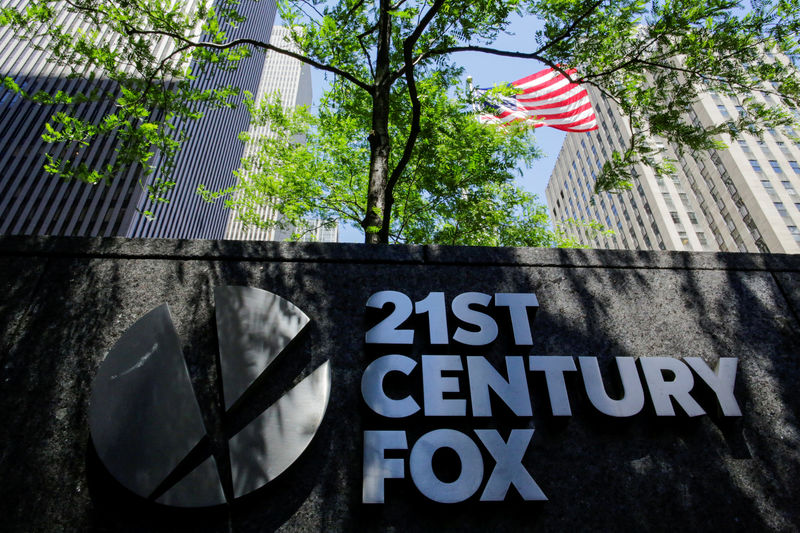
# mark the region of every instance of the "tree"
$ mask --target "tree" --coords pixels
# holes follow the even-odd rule
[[[563,227],[552,232],[545,207],[537,203],[536,197],[521,190],[513,183],[515,168],[520,157],[529,163],[539,156],[532,137],[531,124],[517,124],[504,128],[478,124],[471,109],[465,110],[460,99],[451,97],[447,91],[459,82],[460,68],[417,72],[420,101],[425,101],[415,150],[393,191],[394,207],[388,230],[389,242],[435,243],[504,246],[578,246],[577,242],[567,238]],[[258,104],[248,100],[256,126],[269,126],[268,135],[242,138],[258,147],[245,159],[236,185],[223,191],[200,190],[209,201],[223,197],[244,224],[268,227],[314,229],[313,225],[350,221],[357,224],[363,220],[369,175],[365,172],[371,150],[367,141],[371,116],[370,99],[337,81],[321,101],[320,108],[314,116],[306,108],[286,109],[277,94]],[[403,95],[393,95],[394,104],[390,111],[390,137],[401,137],[412,111]],[[262,217],[264,205],[281,214],[281,218]],[[392,146],[389,161],[397,161],[403,147]],[[593,232],[599,228],[583,224]],[[394,90],[406,90],[401,83]]]
[[[131,151],[147,161],[146,151],[174,135],[168,128],[147,120],[159,108],[167,118],[192,115],[192,102],[199,99],[223,106],[234,89],[229,87],[201,95],[185,82],[210,65],[230,68],[252,45],[290,55],[333,74],[341,87],[368,100],[370,128],[364,149],[368,151],[367,196],[361,221],[368,242],[388,242],[398,193],[412,174],[406,172],[420,146],[424,106],[418,84],[430,74],[449,68],[452,55],[467,51],[535,60],[565,73],[568,66],[579,69],[571,80],[593,85],[618,104],[629,119],[633,135],[629,149],[614,154],[597,180],[596,192],[630,188],[628,166],[637,159],[664,169],[643,139],[652,133],[693,149],[719,148],[723,132],[734,138],[745,131],[761,134],[764,128],[795,123],[792,111],[800,105],[800,78],[792,63],[762,60],[765,52],[798,53],[798,0],[759,0],[746,8],[736,0],[477,0],[382,0],[280,1],[282,19],[297,30],[292,36],[304,52],[300,54],[249,39],[226,39],[225,29],[242,22],[231,0],[222,0],[213,7],[203,4],[189,16],[178,6],[156,0],[121,0],[109,3],[96,0],[66,0],[67,8],[116,33],[110,38],[90,31],[75,38],[58,28],[56,0],[33,0],[25,10],[4,7],[0,20],[28,36],[43,26],[55,58],[76,64],[76,75],[99,70],[121,84],[120,115],[103,131],[118,130],[132,138]],[[743,115],[709,128],[692,122],[684,112],[706,88],[742,97]],[[540,20],[544,28],[526,37],[520,46],[530,51],[499,50],[491,45],[516,13]],[[85,141],[97,132],[87,131],[88,125],[57,117],[52,139]],[[406,123],[392,124],[392,109],[402,104],[410,110]],[[776,96],[781,102],[767,106],[749,95],[759,92]],[[392,158],[393,128],[399,129],[399,157]],[[171,45],[169,54],[156,54],[156,44],[165,38]],[[106,174],[80,169],[77,175],[98,179]],[[73,95],[46,95],[41,100],[78,98]],[[176,88],[168,91],[152,91],[153,86]]]

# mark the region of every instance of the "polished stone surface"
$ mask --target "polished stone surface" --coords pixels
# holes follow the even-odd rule
[[[800,395],[800,319],[800,257],[766,255],[343,245],[119,240],[115,239],[1,238],[0,243],[0,316],[4,321],[0,359],[0,513],[5,531],[387,531],[563,531],[567,530],[652,531],[794,531],[800,529]],[[669,420],[655,417],[651,404],[629,420],[615,421],[597,414],[581,389],[568,379],[572,418],[550,417],[543,381],[530,376],[534,417],[510,421],[514,429],[536,428],[523,463],[549,500],[523,503],[513,491],[506,503],[433,504],[420,496],[409,480],[391,480],[387,485],[388,505],[360,504],[364,429],[407,429],[410,444],[426,432],[444,427],[468,433],[491,426],[471,418],[446,422],[413,418],[395,426],[371,414],[360,396],[361,377],[369,362],[382,353],[364,345],[364,332],[377,318],[365,314],[366,299],[378,290],[400,290],[417,302],[433,291],[444,291],[448,302],[462,292],[535,292],[540,304],[532,328],[533,346],[524,353],[509,345],[492,346],[480,354],[492,361],[510,355],[597,356],[602,372],[611,368],[615,356],[701,357],[711,365],[720,357],[739,357],[735,394],[744,416],[732,420],[719,416],[708,396],[697,397],[707,416]],[[330,402],[318,432],[298,461],[268,485],[216,510],[188,513],[155,506],[124,491],[92,456],[88,426],[89,389],[101,360],[140,317],[163,303],[169,304],[197,397],[215,398],[214,369],[203,365],[217,354],[213,286],[250,286],[273,292],[303,310],[311,320],[284,363],[271,365],[288,388],[300,369],[312,370],[329,360],[332,374]],[[402,353],[414,357],[431,352],[429,346],[417,345]],[[509,325],[501,325],[500,338],[510,336]]]

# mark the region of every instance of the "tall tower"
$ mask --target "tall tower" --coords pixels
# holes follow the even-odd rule
[[[310,106],[312,102],[312,89],[311,74],[309,65],[283,54],[267,51],[263,73],[260,80],[256,97],[257,101],[278,92],[285,110],[304,105]],[[251,225],[246,227],[237,219],[235,211],[231,210],[226,231],[225,238],[233,240],[284,240],[290,237],[296,228],[281,229],[277,228],[262,229]],[[320,222],[309,221],[310,228],[302,240],[310,240],[334,242],[338,239],[338,228],[324,228]],[[270,44],[299,53],[299,48],[290,41],[290,29],[276,25],[272,30]],[[249,133],[253,137],[265,136],[274,138],[277,134],[271,131],[268,126],[251,126]],[[263,206],[257,210],[263,220],[275,220],[280,216],[268,206]],[[245,155],[252,155],[254,150],[253,146],[246,146]]]
[[[692,151],[679,156],[667,139],[650,138],[649,142],[656,148],[665,148],[667,156],[677,160],[675,172],[665,179],[658,177],[650,167],[639,165],[634,166],[634,188],[624,193],[593,195],[595,178],[613,150],[624,150],[632,136],[627,124],[614,104],[590,87],[590,93],[597,116],[599,129],[589,134],[568,134],[546,189],[546,195],[554,220],[562,223],[568,219],[597,220],[613,231],[613,236],[592,235],[579,228],[571,231],[584,244],[597,248],[800,253],[800,146],[796,143],[797,133],[790,128],[767,131],[762,141],[748,134],[722,151]],[[688,113],[694,124],[712,125],[744,111],[737,99],[707,91]],[[749,95],[768,105],[775,104],[771,96]]]
[[[13,92],[0,88],[0,160],[0,234],[206,238],[222,238],[227,215],[219,205],[204,203],[195,192],[200,182],[215,188],[228,187],[233,181],[232,171],[238,167],[242,151],[237,135],[247,128],[249,117],[246,109],[209,111],[203,118],[188,125],[188,138],[177,157],[173,176],[178,185],[167,195],[169,204],[150,205],[140,183],[163,176],[160,168],[146,178],[137,166],[115,178],[110,186],[65,181],[44,171],[45,153],[93,166],[113,161],[115,138],[107,138],[70,158],[69,153],[76,147],[49,145],[41,139],[44,125],[59,108],[38,105],[18,98]],[[102,90],[114,91],[110,80],[89,81],[67,78],[68,69],[47,61],[46,55],[29,44],[15,39],[11,31],[4,29],[0,34],[0,75],[12,77],[29,94],[39,91],[86,91],[98,84]],[[267,42],[277,9],[275,0],[265,0],[260,2],[244,1],[238,9],[249,21],[228,34],[232,38],[247,37]],[[197,79],[197,86],[204,89],[214,83],[233,83],[244,90],[255,91],[262,68],[264,53],[257,51],[243,61],[236,71],[216,73]],[[78,111],[84,118],[100,117],[114,106],[113,102],[83,104]],[[79,28],[80,20],[65,12],[61,19],[66,27]],[[154,211],[155,220],[147,221],[136,209]],[[23,7],[28,0],[10,0],[14,7]]]

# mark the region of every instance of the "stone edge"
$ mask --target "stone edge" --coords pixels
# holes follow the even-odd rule
[[[199,260],[358,263],[520,266],[547,266],[597,268],[727,270],[800,272],[800,255],[693,252],[640,251],[576,249],[471,247],[428,245],[371,245],[347,243],[304,243],[202,240],[58,237],[0,236],[0,256],[95,258],[135,258]]]

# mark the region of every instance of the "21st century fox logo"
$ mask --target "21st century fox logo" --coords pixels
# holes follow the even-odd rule
[[[119,483],[140,497],[168,506],[201,507],[226,503],[257,490],[289,468],[308,446],[322,422],[330,394],[331,373],[328,361],[314,369],[269,405],[252,410],[260,388],[270,385],[270,371],[281,363],[281,355],[309,322],[309,318],[292,303],[272,293],[251,287],[216,287],[214,292],[219,352],[220,385],[224,405],[215,407],[222,413],[221,427],[207,428],[182,352],[181,343],[166,303],[150,311],[127,330],[108,353],[93,382],[89,418],[92,442],[102,463]]]

